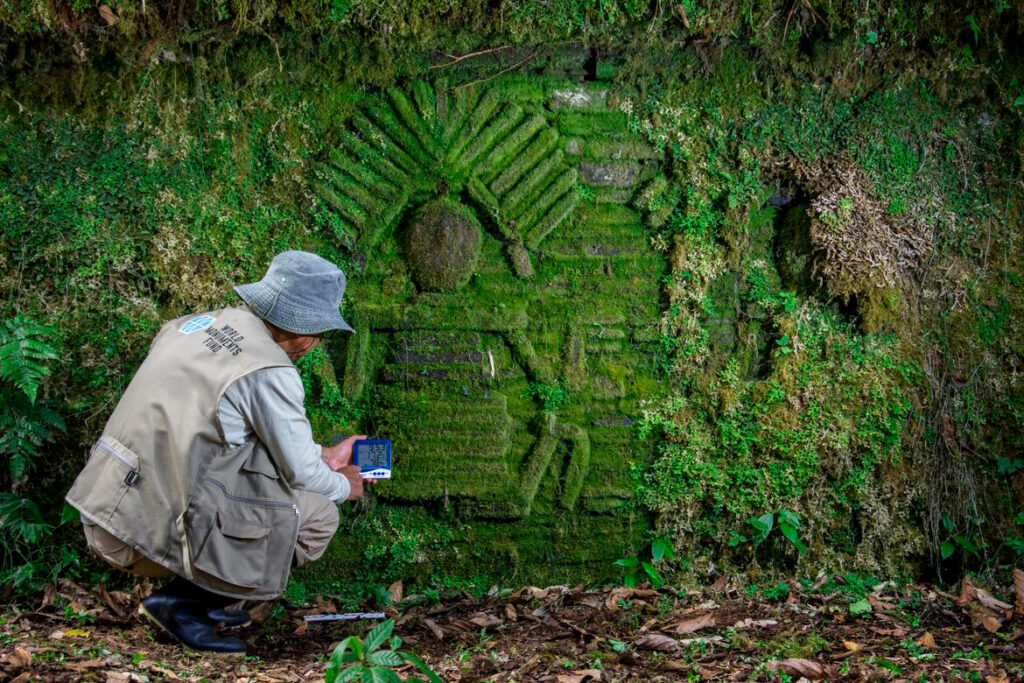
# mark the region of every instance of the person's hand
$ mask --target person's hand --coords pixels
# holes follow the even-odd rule
[[[359,467],[354,465],[345,465],[336,470],[348,480],[350,487],[350,492],[347,499],[349,501],[353,501],[361,499],[364,494],[363,478],[361,476]]]
[[[365,492],[364,485],[367,481],[372,484],[376,483],[376,480],[364,480],[361,475],[359,466],[353,465],[346,465],[337,470],[341,474],[348,480],[350,487],[350,492],[347,501],[354,501],[362,498]]]
[[[341,468],[352,465],[352,450],[354,442],[358,440],[366,439],[367,435],[355,435],[346,439],[337,445],[329,447],[322,446],[321,458],[330,469],[334,471],[340,472]]]

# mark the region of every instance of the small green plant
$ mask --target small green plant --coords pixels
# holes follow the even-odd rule
[[[940,543],[940,554],[943,560],[949,559],[956,551],[958,547],[963,550],[965,554],[976,555],[979,550],[979,545],[975,543],[967,536],[956,532],[956,527],[952,519],[947,513],[943,513],[942,518],[942,523],[943,527],[950,536]]]
[[[442,679],[436,674],[418,657],[412,653],[398,650],[402,643],[401,637],[391,635],[395,624],[391,618],[374,627],[367,635],[365,640],[353,635],[343,640],[333,651],[328,662],[325,675],[327,683],[343,683],[356,680],[385,683],[399,683],[403,680],[392,670],[407,663],[413,664],[432,683],[442,683]],[[405,681],[423,681],[418,677],[409,677]],[[389,644],[390,649],[381,649],[384,644]]]
[[[753,541],[755,548],[765,541],[769,536],[772,530],[777,526],[783,535],[798,551],[802,555],[806,555],[807,551],[806,547],[799,538],[799,529],[800,525],[799,516],[791,511],[783,509],[775,513],[767,513],[761,516],[749,519],[747,523],[757,532],[749,539],[745,536],[733,531],[729,541],[729,546],[735,546],[749,540]]]
[[[674,560],[675,556],[674,550],[669,542],[663,538],[657,538],[651,545],[651,563],[640,560],[638,555],[629,556],[615,561],[614,565],[623,568],[622,582],[627,587],[636,587],[639,579],[645,577],[656,590],[665,584],[655,566],[665,559]]]
[[[542,412],[547,415],[556,413],[561,407],[569,402],[569,397],[565,388],[559,382],[549,384],[538,382],[531,382],[526,392],[522,393],[524,398],[535,398],[541,401],[542,407]]]
[[[0,491],[0,581],[16,586],[38,587],[58,571],[77,564],[80,560],[74,551],[62,547],[60,557],[54,557],[56,549],[51,547],[48,558],[41,546],[55,526],[44,518],[38,504],[21,491],[41,454],[40,449],[66,428],[61,417],[39,400],[39,390],[50,369],[44,364],[59,357],[57,350],[47,342],[56,331],[19,314],[0,326],[0,455],[6,459],[7,466],[0,479],[5,480],[7,490]],[[77,520],[76,510],[65,505],[62,510],[60,523]]]

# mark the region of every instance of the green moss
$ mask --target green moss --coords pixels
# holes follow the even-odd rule
[[[695,7],[689,21],[709,42],[653,57],[649,46],[670,19],[556,2],[509,11],[492,44],[512,47],[435,69],[434,54],[473,52],[486,34],[458,29],[489,14],[473,2],[441,21],[445,8],[413,3],[373,45],[358,39],[360,7],[323,12],[302,3],[287,8],[224,6],[257,40],[191,42],[189,66],[156,61],[136,75],[116,68],[117,52],[86,49],[107,59],[103,70],[28,62],[13,68],[0,133],[1,290],[7,306],[59,324],[69,355],[46,390],[80,419],[55,460],[75,464],[163,319],[232,301],[229,284],[257,279],[274,252],[308,248],[342,264],[351,278],[344,311],[358,333],[303,364],[308,409],[318,436],[363,430],[396,439],[396,477],[349,517],[325,559],[303,575],[370,585],[402,576],[411,585],[597,579],[651,528],[672,536],[689,570],[857,566],[888,573],[922,566],[928,474],[943,471],[935,452],[954,442],[983,499],[1008,518],[1013,492],[989,464],[1019,450],[1024,401],[1020,373],[1019,124],[1009,62],[965,60],[958,47],[914,41],[913,56],[894,36],[914,21],[947,38],[949,9],[826,7],[829,40],[816,38],[806,20],[767,21],[790,6]],[[798,205],[774,213],[764,202],[806,204],[835,189],[835,168],[850,169],[890,226],[924,225],[935,248],[899,282],[833,301],[819,282],[827,254],[804,228]],[[442,286],[430,286],[410,244],[417,212],[436,201],[480,223],[475,264],[463,259]],[[769,542],[754,557],[727,542],[748,518],[784,506],[802,513],[808,560]],[[598,83],[586,81],[591,50],[548,45],[536,53],[516,45],[554,35],[587,36],[598,49]],[[564,388],[570,398],[548,422],[537,384]],[[996,55],[1001,33],[975,8]],[[126,37],[143,18],[122,7]],[[316,24],[317,37],[275,29]],[[209,8],[197,8],[184,20],[199,27]],[[45,472],[55,491],[71,473]],[[890,43],[863,43],[868,29]],[[664,44],[689,35],[676,25]]]
[[[419,209],[412,221],[408,238],[408,250],[410,267],[414,278],[421,288],[434,291],[454,291],[464,286],[472,276],[480,253],[481,228],[473,213],[463,205],[447,199],[440,199],[425,205]]]

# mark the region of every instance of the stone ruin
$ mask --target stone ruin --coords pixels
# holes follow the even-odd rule
[[[344,222],[338,237],[351,241],[364,268],[350,277],[348,317],[358,333],[349,342],[340,373],[348,399],[368,398],[373,410],[366,417],[368,433],[394,440],[395,479],[378,489],[378,499],[392,505],[415,506],[467,522],[470,534],[461,540],[481,564],[480,572],[507,573],[519,567],[604,569],[642,535],[649,521],[630,507],[630,463],[647,459],[634,433],[642,398],[658,393],[655,365],[666,258],[650,247],[641,215],[632,203],[639,190],[662,174],[662,155],[631,133],[627,114],[610,104],[607,85],[555,79],[507,77],[468,87],[420,81],[373,98],[350,121],[341,146],[316,171],[320,196]],[[550,414],[532,387],[563,388],[570,401]]]

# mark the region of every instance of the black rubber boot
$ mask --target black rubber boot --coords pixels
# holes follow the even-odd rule
[[[221,636],[217,631],[209,614],[210,609],[220,610],[235,600],[214,595],[176,577],[143,601],[138,611],[185,646],[196,651],[219,654],[244,654],[246,647],[243,640]],[[211,596],[212,603],[204,598]]]
[[[243,627],[251,624],[251,618],[248,611],[242,608],[236,608],[226,607],[224,608],[209,609],[207,613],[210,620],[225,627]]]

